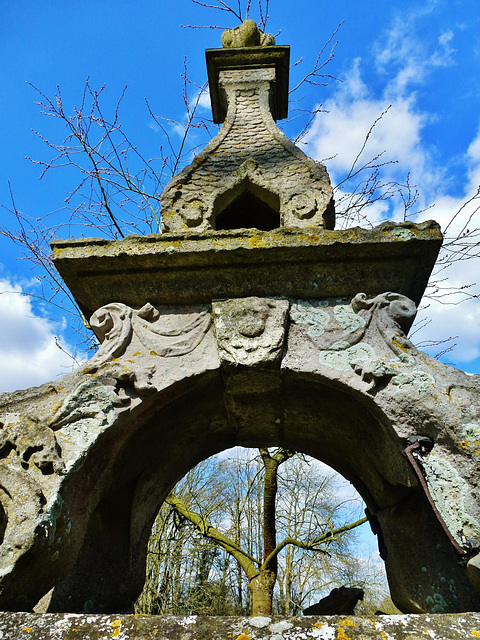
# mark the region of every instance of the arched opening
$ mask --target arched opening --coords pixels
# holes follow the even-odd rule
[[[254,228],[265,231],[280,227],[280,201],[278,195],[258,186],[246,178],[237,185],[220,195],[217,199],[214,206],[214,222],[216,230],[228,230],[244,228]]]
[[[161,615],[252,615],[252,592],[249,588],[248,575],[256,559],[256,571],[265,557],[265,535],[275,531],[273,544],[278,549],[275,584],[271,596],[272,615],[289,617],[301,615],[303,610],[329,595],[333,589],[346,591],[347,601],[330,603],[332,613],[339,613],[342,606],[355,606],[348,598],[359,588],[365,593],[356,606],[356,614],[372,615],[379,609],[388,613],[399,613],[389,601],[387,582],[382,560],[375,551],[376,542],[368,524],[363,522],[365,505],[353,486],[327,466],[311,457],[277,448],[267,450],[235,447],[204,461],[195,467],[178,483],[159,511],[148,544],[146,583],[135,608],[135,613]],[[265,488],[270,486],[275,479],[275,509],[272,514],[265,505]],[[312,548],[298,546],[310,543]],[[315,544],[319,536],[325,536]]]
[[[148,541],[158,510],[176,483],[202,460],[236,445],[247,447],[282,447],[309,455],[327,464],[352,483],[366,503],[385,563],[393,602],[403,612],[433,611],[441,596],[443,611],[480,610],[480,602],[402,452],[406,444],[397,435],[373,397],[364,396],[315,374],[239,369],[227,383],[219,368],[191,377],[147,398],[122,421],[110,427],[89,453],[88,459],[64,493],[78,517],[72,525],[77,547],[70,547],[72,561],[77,563],[54,591],[49,611],[129,612],[144,586]],[[98,496],[87,513],[83,504],[87,495]],[[447,575],[455,582],[455,592],[440,578]],[[436,600],[429,594],[434,585]]]

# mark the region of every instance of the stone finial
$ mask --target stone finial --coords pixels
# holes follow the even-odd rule
[[[267,232],[280,227],[298,227],[334,228],[334,211],[333,192],[326,168],[308,157],[278,129],[275,119],[287,116],[288,80],[289,47],[276,46],[256,47],[207,50],[207,63],[214,121],[224,123],[219,133],[195,159],[192,163],[170,181],[162,195],[162,230],[172,232],[245,229],[253,227]],[[242,25],[244,35],[250,28],[252,20]],[[243,43],[252,41],[244,36]]]
[[[222,34],[221,40],[223,48],[238,48],[260,46],[271,46],[275,45],[275,39],[273,35],[265,33],[258,28],[254,20],[247,19],[239,26],[232,29],[226,29]]]

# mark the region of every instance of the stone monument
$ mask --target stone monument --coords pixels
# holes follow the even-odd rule
[[[362,496],[385,563],[393,601],[404,613],[456,613],[480,610],[480,378],[451,368],[416,349],[407,336],[443,239],[437,223],[385,223],[374,229],[334,230],[333,190],[325,167],[309,158],[283,135],[274,121],[287,115],[289,47],[278,45],[249,22],[223,35],[224,48],[206,51],[214,120],[224,125],[206,148],[166,186],[162,198],[162,233],[113,241],[101,239],[59,240],[52,244],[54,263],[102,345],[94,357],[78,370],[41,387],[0,395],[0,608],[5,611],[28,611],[52,589],[48,612],[129,613],[144,584],[147,543],[156,512],[175,483],[198,462],[231,446],[281,446],[311,454],[340,472]]]

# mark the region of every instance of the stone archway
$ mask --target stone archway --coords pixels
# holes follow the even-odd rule
[[[102,345],[96,355],[78,371],[42,387],[0,396],[0,607],[5,610],[29,610],[53,586],[52,611],[123,611],[136,599],[143,582],[147,538],[155,514],[167,492],[182,475],[203,458],[233,445],[281,445],[299,450],[325,461],[351,481],[365,500],[383,554],[394,601],[405,612],[480,611],[480,473],[480,376],[468,376],[418,352],[406,337],[443,240],[436,223],[385,223],[369,231],[357,228],[335,231],[333,192],[326,168],[310,159],[278,130],[274,119],[287,116],[289,47],[276,47],[251,26],[225,38],[226,49],[206,52],[215,121],[225,120],[219,133],[188,167],[172,178],[162,194],[162,234],[111,241],[94,238],[54,242],[53,262]],[[215,202],[242,184],[255,184],[280,218],[280,228],[258,231],[246,211],[247,228],[215,231]],[[242,209],[235,211],[235,227],[241,226]]]
[[[477,532],[478,506],[470,497],[476,486],[475,453],[465,444],[474,425],[466,414],[464,400],[469,397],[469,412],[478,411],[478,382],[451,370],[413,348],[401,329],[416,310],[412,302],[397,294],[385,294],[372,299],[357,295],[351,304],[305,302],[263,298],[247,298],[214,303],[211,315],[205,307],[163,315],[151,307],[135,310],[119,304],[98,311],[92,319],[105,329],[102,349],[82,371],[66,377],[47,394],[44,389],[9,396],[11,416],[21,416],[16,423],[11,419],[8,464],[18,477],[23,469],[24,485],[2,485],[17,507],[2,499],[8,520],[3,546],[2,606],[6,609],[28,609],[54,584],[51,611],[127,611],[143,585],[146,544],[153,519],[165,495],[180,477],[202,459],[231,446],[281,445],[299,450],[324,461],[351,481],[367,503],[385,561],[394,602],[405,612],[478,610],[480,599],[475,590],[475,557],[466,540]],[[437,517],[404,451],[413,435],[433,439],[433,449],[418,458],[441,519]],[[38,422],[27,445],[37,450],[25,461],[25,416],[37,411],[39,394],[45,399],[44,414],[52,413],[54,418]],[[20,526],[24,533],[14,549],[11,543]],[[447,510],[455,494],[455,511]],[[171,331],[172,323],[184,331]],[[457,542],[456,549],[445,528]]]

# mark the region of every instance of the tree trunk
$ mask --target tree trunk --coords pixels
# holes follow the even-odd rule
[[[264,480],[263,503],[263,555],[264,561],[271,555],[276,546],[276,497],[278,488],[277,479],[278,469],[280,462],[274,457],[270,456],[268,450],[260,449],[264,465]],[[274,573],[276,580],[278,558],[275,554],[270,561],[267,569]]]
[[[289,535],[277,545],[276,538],[275,505],[278,487],[277,483],[279,466],[295,454],[288,449],[279,449],[271,455],[267,448],[260,448],[264,471],[263,495],[258,495],[263,503],[263,515],[261,531],[262,561],[253,556],[252,541],[255,532],[251,530],[246,542],[248,551],[240,547],[241,537],[240,514],[247,501],[242,502],[242,508],[232,517],[236,525],[232,538],[220,532],[200,514],[192,511],[182,500],[171,494],[166,498],[166,502],[181,516],[193,524],[202,536],[210,539],[213,544],[223,549],[238,562],[248,581],[248,599],[253,616],[271,616],[273,609],[273,597],[278,567],[277,555],[286,547],[292,545],[301,549],[326,553],[326,548],[330,543],[335,542],[338,536],[364,523],[366,518],[338,528],[332,528],[309,540],[303,541]],[[285,613],[297,612],[301,605],[301,598],[293,600],[294,593],[293,586],[294,575],[291,568],[295,566],[293,552],[286,557],[288,566],[284,579]],[[247,508],[245,513],[250,531],[252,510]],[[249,482],[249,488],[254,486]],[[298,593],[303,593],[303,587]],[[238,587],[242,582],[240,578]]]
[[[276,500],[278,488],[278,468],[294,454],[286,449],[280,449],[272,456],[266,448],[259,448],[264,467],[263,510],[263,562],[258,577],[250,581],[249,586],[253,598],[252,609],[258,612],[251,615],[271,615],[273,607],[273,593],[278,571],[278,558],[275,552],[276,546]]]
[[[272,611],[273,593],[276,580],[276,575],[273,571],[266,569],[262,569],[258,575],[252,579],[250,581],[248,585],[252,599],[252,616],[272,616]]]

